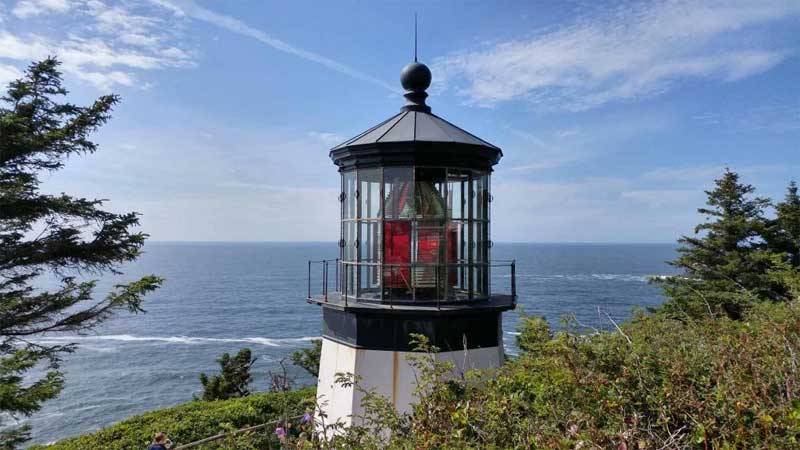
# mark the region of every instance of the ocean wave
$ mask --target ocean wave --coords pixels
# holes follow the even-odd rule
[[[116,353],[119,349],[115,347],[111,346],[107,346],[88,344],[83,344],[80,349],[93,351],[101,353]]]
[[[50,336],[37,339],[36,343],[44,345],[56,345],[68,343],[98,342],[149,343],[160,343],[184,345],[211,343],[242,343],[274,347],[280,347],[286,345],[294,345],[310,341],[319,337],[306,336],[295,338],[244,337],[238,338],[222,338],[187,336],[137,336],[126,334],[118,334],[114,335],[57,336]]]
[[[102,406],[100,405],[88,405],[90,406],[86,406],[74,409],[74,411],[84,411],[99,408]]]
[[[648,283],[652,280],[656,280],[665,279],[671,275],[649,275],[627,274],[599,273],[593,273],[591,274],[517,274],[518,279],[542,281],[556,280],[561,281],[612,281]],[[499,278],[509,278],[511,275],[504,275]]]

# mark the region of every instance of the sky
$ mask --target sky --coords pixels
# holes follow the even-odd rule
[[[503,149],[504,155],[493,174],[492,239],[496,241],[571,242],[673,242],[704,218],[696,214],[715,178],[728,166],[765,196],[781,199],[790,180],[800,178],[800,1],[561,1],[543,2],[361,1],[39,0],[0,0],[0,87],[20,76],[30,62],[51,55],[59,57],[70,101],[83,105],[111,91],[123,97],[110,122],[94,136],[100,151],[71,159],[64,170],[44,176],[43,191],[106,199],[109,210],[141,212],[142,229],[158,241],[333,241],[338,239],[338,173],[328,157],[328,149],[395,114],[402,104],[399,70],[413,59],[413,16],[419,15],[419,59],[431,67],[433,79],[428,102],[433,112]]]

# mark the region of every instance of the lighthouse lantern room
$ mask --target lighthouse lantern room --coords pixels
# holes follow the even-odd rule
[[[322,306],[324,327],[317,395],[329,423],[340,421],[346,425],[362,412],[359,391],[335,383],[336,373],[353,373],[364,387],[374,389],[391,399],[398,410],[407,411],[413,402],[414,376],[405,356],[414,351],[410,344],[410,334],[424,334],[440,351],[436,358],[453,360],[458,370],[484,369],[500,365],[503,359],[501,312],[515,308],[516,298],[514,261],[492,262],[490,233],[491,173],[503,154],[500,149],[433,114],[425,102],[432,72],[424,65],[415,61],[404,68],[400,77],[406,103],[397,114],[329,151],[341,175],[341,230],[339,259],[309,262],[308,301]],[[492,274],[505,281],[505,294],[493,293]]]

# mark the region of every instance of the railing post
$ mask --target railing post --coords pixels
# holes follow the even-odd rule
[[[307,297],[310,301],[311,297],[311,265],[312,263],[309,259],[308,264],[308,277],[307,281],[308,297]]]
[[[439,271],[440,267],[438,263],[435,267],[435,275],[436,273],[435,280],[436,292],[437,310],[441,310],[440,303],[440,298],[441,296],[439,290],[440,283],[439,276]]]
[[[328,300],[327,283],[328,285],[328,262],[327,260],[323,260],[323,294],[325,302],[329,301]]]
[[[516,293],[516,261],[512,259],[511,266],[511,283],[512,305],[516,305],[517,294]]]
[[[336,276],[335,284],[336,292],[339,292],[340,289],[339,284],[340,283],[339,276],[339,266],[340,260],[338,257],[335,261],[336,264],[335,269],[335,278]]]

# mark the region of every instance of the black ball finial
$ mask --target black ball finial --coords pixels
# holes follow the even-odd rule
[[[402,109],[408,111],[413,111],[430,112],[430,107],[425,104],[425,100],[428,95],[425,91],[430,86],[432,79],[432,75],[430,69],[424,64],[414,61],[404,67],[401,73],[401,84],[405,91],[406,104]]]
[[[424,91],[431,85],[432,75],[430,69],[425,65],[415,61],[405,66],[402,71],[400,78],[402,87],[407,91]]]

